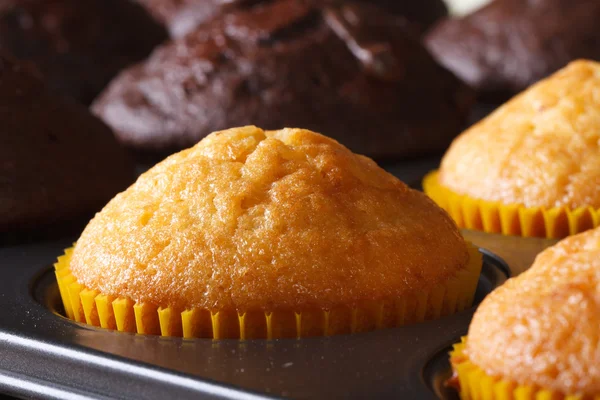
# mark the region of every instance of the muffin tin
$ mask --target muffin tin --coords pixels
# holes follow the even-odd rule
[[[354,335],[296,340],[247,341],[165,338],[119,333],[92,328],[71,322],[61,315],[59,295],[51,264],[74,239],[67,239],[0,248],[0,265],[5,276],[0,282],[0,296],[3,306],[0,311],[0,391],[21,397],[48,398],[73,398],[80,396],[95,398],[171,398],[260,399],[284,397],[313,399],[330,398],[452,398],[453,393],[442,386],[448,375],[447,351],[452,343],[465,334],[474,309],[435,321],[404,327]],[[492,250],[509,260],[514,273],[521,272],[530,264],[535,254],[554,242],[540,239],[526,239],[465,232],[467,239],[478,245]],[[485,266],[478,286],[477,301],[507,278],[507,265],[497,256],[484,250]]]

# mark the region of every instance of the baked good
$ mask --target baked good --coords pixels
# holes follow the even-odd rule
[[[108,128],[84,107],[49,94],[40,80],[31,74],[26,67],[5,55],[0,56],[0,238],[20,237],[31,232],[38,233],[45,230],[60,232],[63,226],[82,217],[87,218],[100,208],[116,193],[122,190],[134,180],[133,165]]]
[[[453,214],[461,226],[466,226],[466,219],[470,219],[471,228],[496,231],[516,228],[510,233],[542,236],[561,237],[598,225],[600,204],[600,94],[600,63],[582,60],[572,63],[551,77],[535,85],[499,108],[489,116],[460,135],[453,143],[442,160],[439,172],[426,178],[425,189],[448,210],[453,209]],[[506,213],[507,225],[501,228],[500,213]],[[528,219],[529,227],[507,226],[524,224]],[[487,219],[488,226],[483,226]]]
[[[167,27],[172,37],[181,37],[191,32],[203,23],[220,14],[230,12],[237,9],[247,9],[262,3],[267,3],[269,0],[135,0],[142,5],[161,23]],[[438,19],[447,14],[447,8],[442,0],[401,1],[393,0],[363,0],[382,7],[398,15],[403,16],[413,23],[417,29],[423,30],[430,26]],[[304,0],[319,4],[321,0]],[[322,0],[324,1],[334,2],[340,0]]]
[[[154,47],[166,39],[167,35],[164,29],[152,19],[144,9],[128,0],[3,0],[0,4],[0,49],[11,53],[17,57],[30,62],[41,71],[49,88],[89,105],[93,99],[120,70],[146,57]]]
[[[579,58],[600,59],[600,31],[597,27],[597,22],[600,18],[600,2],[593,0],[570,1],[566,0],[538,0],[534,1],[512,0],[495,0],[485,7],[462,18],[453,18],[440,21],[426,37],[426,45],[439,62],[480,92],[482,97],[492,100],[503,100],[563,67],[569,62]]]
[[[272,130],[282,126],[304,126],[310,129],[327,132],[335,139],[354,150],[378,158],[409,157],[442,150],[461,129],[472,103],[472,92],[450,73],[435,63],[421,44],[406,31],[403,19],[391,17],[374,7],[357,3],[337,7],[312,5],[296,0],[278,0],[262,6],[216,18],[190,35],[162,46],[145,62],[124,71],[116,78],[93,105],[94,112],[113,128],[123,143],[141,153],[163,155],[192,145],[211,132],[233,126],[256,124]]]
[[[57,263],[57,275],[67,315],[77,321],[120,330],[172,336],[228,338],[266,338],[340,334],[390,327],[446,315],[467,307],[472,301],[482,261],[477,250],[467,245],[449,216],[421,193],[411,189],[365,157],[354,154],[330,138],[300,128],[266,132],[251,126],[214,133],[192,148],[173,155],[143,174],[128,190],[116,196],[87,226],[73,250]]]
[[[452,364],[464,399],[480,398],[473,393],[489,393],[486,399],[530,399],[597,398],[600,394],[600,371],[598,367],[600,354],[600,230],[595,229],[566,239],[538,255],[531,269],[518,277],[510,280],[487,297],[479,307],[474,316],[465,342],[456,348],[452,356]]]

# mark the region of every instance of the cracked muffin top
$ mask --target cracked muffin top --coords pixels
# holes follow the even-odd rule
[[[595,229],[566,239],[538,255],[531,269],[491,293],[482,303],[475,314],[469,330],[467,345],[467,357],[488,375],[530,386],[559,391],[566,394],[578,394],[585,398],[596,396],[600,393],[600,298],[600,229]]]
[[[467,245],[449,216],[423,194],[410,188],[380,168],[370,159],[354,154],[334,140],[308,130],[290,129],[269,132],[250,126],[213,133],[194,147],[171,156],[141,176],[129,189],[115,197],[89,224],[76,244],[70,267],[76,281],[88,288],[109,295],[129,297],[135,301],[179,308],[267,310],[273,307],[295,309],[348,305],[361,301],[385,299],[416,290],[429,290],[465,269],[469,259]]]

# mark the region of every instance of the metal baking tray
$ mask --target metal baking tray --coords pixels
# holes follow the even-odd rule
[[[177,398],[252,399],[290,398],[309,399],[352,398],[391,398],[424,399],[451,398],[452,393],[445,390],[442,383],[449,373],[447,351],[466,332],[475,307],[453,316],[410,326],[367,333],[321,338],[253,341],[165,338],[113,332],[84,326],[62,318],[59,296],[51,264],[75,238],[67,238],[53,241],[0,247],[0,305],[0,392],[24,398],[93,398],[154,399]],[[506,258],[515,273],[524,271],[539,251],[554,242],[550,241],[465,232],[467,239]],[[485,260],[477,295],[478,301],[506,279],[507,267],[499,257],[485,251]]]

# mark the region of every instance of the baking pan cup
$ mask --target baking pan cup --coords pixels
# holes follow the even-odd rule
[[[472,198],[466,195],[457,194],[439,183],[437,170],[427,174],[423,181],[423,188],[426,194],[450,214],[460,228],[472,229],[492,233],[501,233],[505,235],[515,235],[527,237],[561,238],[579,233],[598,226],[600,222],[600,211],[591,207],[583,207],[572,209],[565,207],[546,208],[542,207],[534,207],[530,208],[516,204],[507,205],[501,203]]]
[[[450,354],[451,363],[460,387],[460,398],[466,400],[553,400],[557,399],[572,400],[582,400],[584,397],[577,395],[568,395],[555,391],[534,386],[521,385],[515,382],[487,375],[484,371],[469,361],[468,356],[464,353],[467,337],[463,337],[460,343],[455,344]],[[600,400],[600,396],[596,396],[589,399]]]
[[[57,280],[66,316],[74,321],[121,332],[191,338],[234,339],[263,339],[296,338],[356,333],[396,327],[436,319],[465,310],[472,305],[482,265],[482,256],[477,247],[469,244],[468,250],[470,258],[466,268],[446,283],[439,285],[430,291],[422,291],[389,301],[366,301],[350,307],[342,306],[329,309],[317,309],[297,311],[285,310],[268,312],[260,311],[213,311],[205,309],[178,310],[171,307],[164,308],[145,303],[137,303],[128,297],[114,297],[89,289],[78,283],[69,268],[73,248],[67,249],[54,265]]]
[[[151,399],[177,398],[182,399],[272,399],[276,398],[327,399],[333,398],[430,399],[438,398],[425,376],[431,358],[443,352],[447,364],[447,350],[465,333],[475,307],[435,320],[401,327],[348,335],[272,340],[230,340],[188,339],[115,332],[66,319],[52,262],[72,240],[56,241],[14,246],[0,246],[0,266],[3,276],[0,282],[0,322],[0,392],[28,398],[104,398]],[[506,279],[506,265],[497,257],[484,251],[484,261],[475,297],[475,304]],[[502,249],[516,249],[524,242],[522,238],[498,237],[505,242]]]

